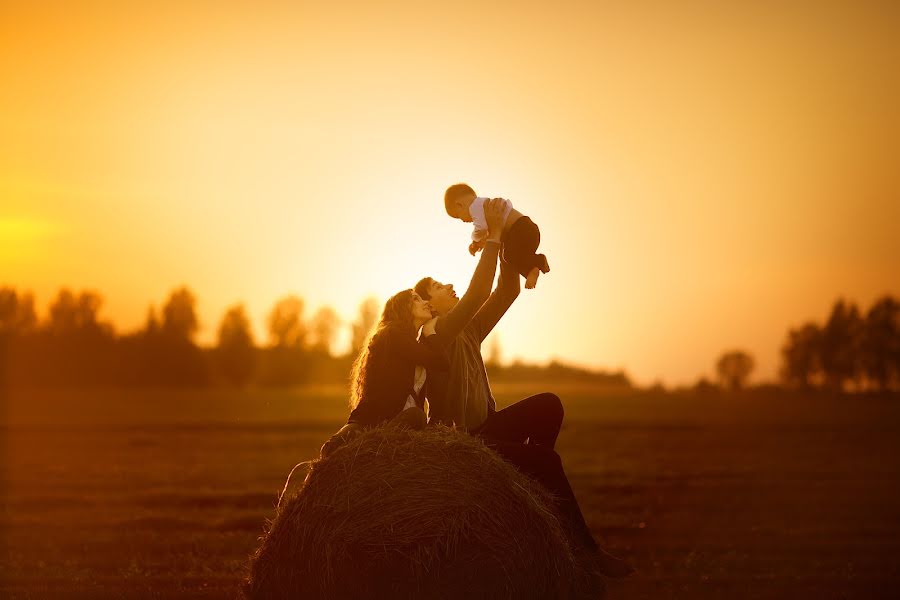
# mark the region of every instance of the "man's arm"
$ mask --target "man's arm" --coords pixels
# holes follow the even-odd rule
[[[496,268],[500,247],[499,242],[489,240],[482,252],[479,262],[468,288],[456,305],[445,315],[438,318],[435,324],[435,331],[447,340],[451,339],[458,335],[471,320],[489,297],[496,272]]]
[[[503,316],[518,296],[520,292],[520,275],[514,267],[505,262],[501,262],[499,279],[497,287],[474,317],[474,323],[479,341],[483,341]]]
[[[455,307],[435,322],[435,331],[447,340],[455,338],[472,319],[489,297],[496,272],[496,268],[500,247],[500,237],[502,233],[502,226],[503,206],[502,202],[491,200],[485,203],[485,211],[490,233],[476,269],[468,288]]]

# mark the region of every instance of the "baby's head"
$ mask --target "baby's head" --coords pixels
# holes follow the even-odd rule
[[[445,192],[445,208],[449,216],[456,218],[468,223],[472,223],[472,219],[469,208],[472,202],[477,197],[475,192],[469,185],[462,183],[450,186]]]

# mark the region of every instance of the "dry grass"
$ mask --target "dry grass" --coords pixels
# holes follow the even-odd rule
[[[466,598],[541,600],[574,598],[576,583],[583,580],[548,494],[472,437],[444,427],[419,430],[388,426],[366,432],[321,461],[314,462],[300,492],[284,500],[253,561],[252,576],[246,590],[253,599],[359,599],[362,588],[369,598],[447,599]]]

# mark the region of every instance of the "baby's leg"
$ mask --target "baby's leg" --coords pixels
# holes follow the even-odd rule
[[[549,265],[544,254],[535,254],[540,242],[540,230],[527,216],[519,219],[505,235],[503,241],[503,260],[514,266],[521,275],[526,278],[526,288],[532,289],[535,285],[540,272],[549,272]]]

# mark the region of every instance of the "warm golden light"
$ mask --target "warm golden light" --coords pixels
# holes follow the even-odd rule
[[[747,8],[726,13],[666,3],[612,9],[589,3],[549,13],[511,3],[458,12],[411,3],[386,10],[364,3],[341,10],[320,6],[229,4],[214,13],[176,3],[146,5],[97,2],[76,11],[20,5],[5,8],[0,31],[0,187],[4,283],[35,292],[42,308],[61,285],[104,291],[104,314],[124,329],[139,327],[149,306],[182,282],[198,292],[202,342],[210,342],[227,306],[244,300],[260,340],[264,316],[277,298],[293,290],[313,307],[330,303],[349,321],[363,296],[387,297],[427,274],[465,286],[475,262],[466,253],[468,230],[445,216],[440,199],[446,185],[464,180],[486,195],[507,197],[539,224],[553,271],[534,292],[525,293],[498,329],[506,356],[542,360],[557,356],[580,363],[625,368],[639,381],[688,382],[709,371],[721,350],[739,344],[758,356],[758,377],[773,378],[785,329],[807,318],[821,318],[841,293],[866,304],[882,293],[896,292],[900,253],[896,107],[899,103],[896,29],[877,7],[820,8],[813,16],[798,8]],[[29,250],[52,231],[54,243]]]

